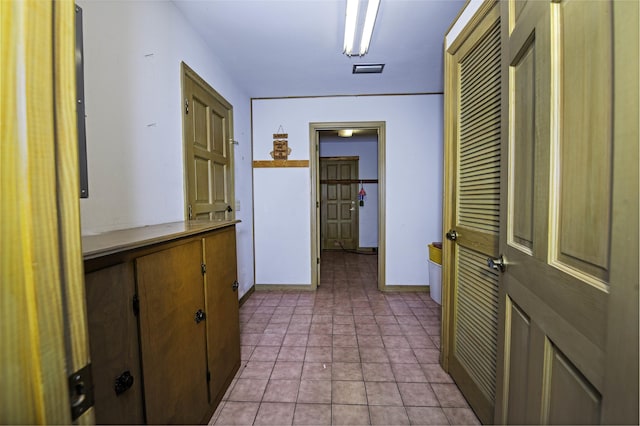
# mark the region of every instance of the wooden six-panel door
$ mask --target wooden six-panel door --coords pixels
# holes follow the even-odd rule
[[[634,18],[613,11],[616,7],[627,8],[626,2],[562,0],[556,1],[504,1],[502,9],[505,66],[508,70],[508,102],[503,105],[507,130],[503,148],[507,159],[502,174],[507,185],[503,192],[500,249],[506,265],[500,281],[500,332],[496,421],[517,424],[587,424],[638,421],[638,346],[637,323],[638,200],[637,121],[624,117],[628,108],[637,115],[638,74],[614,75],[614,68],[623,58],[614,58],[614,48],[631,42],[628,60],[637,62],[637,3]],[[619,316],[620,303],[612,304],[610,294],[635,286],[636,307]],[[632,401],[631,415],[612,416],[613,407],[628,399],[625,388],[635,400],[635,415]],[[635,88],[635,97],[618,111],[622,119],[616,117],[615,98]],[[623,169],[624,159],[616,158],[615,152],[635,152],[635,163]],[[620,28],[634,27],[618,23],[635,19],[635,43]],[[615,349],[607,340],[626,335]],[[627,334],[617,329],[631,325],[633,331]],[[624,360],[620,365],[606,363],[607,359]],[[612,355],[612,350],[625,352],[627,357]],[[636,232],[630,239],[624,231]],[[635,206],[624,212],[623,206]]]
[[[183,111],[185,170],[187,209],[187,219],[230,220],[234,218],[232,204],[234,199],[233,188],[232,135],[232,106],[193,71],[183,64]]]
[[[345,158],[320,158],[321,206],[321,230],[322,250],[348,249],[353,250],[357,249],[359,245],[358,218],[359,208],[357,198],[358,159]]]

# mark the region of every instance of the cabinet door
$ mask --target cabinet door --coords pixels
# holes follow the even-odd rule
[[[202,249],[201,240],[196,240],[136,259],[137,279],[140,307],[140,333],[147,422],[151,424],[165,424],[169,423],[192,424],[200,422],[208,410],[208,401],[206,375],[207,365],[206,354],[205,321],[195,321],[196,311],[205,310],[203,294],[203,279],[201,269]]]
[[[240,344],[239,329],[238,296],[237,289],[233,286],[237,279],[235,227],[228,227],[204,237],[205,262],[207,267],[206,280],[207,320],[208,366],[211,373],[210,389],[211,401],[217,403],[223,395],[229,383],[232,379],[240,364]]]
[[[95,404],[95,419],[97,424],[139,424],[144,422],[140,367],[137,323],[132,307],[132,302],[135,290],[133,263],[123,263],[86,274],[85,279],[87,310]],[[118,395],[115,390],[115,379],[128,371],[134,381],[131,387]]]

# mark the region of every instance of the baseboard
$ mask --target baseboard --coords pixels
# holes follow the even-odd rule
[[[376,247],[359,247],[357,251],[371,253],[376,253],[378,252],[378,248]]]
[[[239,303],[240,308],[252,294],[255,292],[255,285],[254,285],[240,298]]]
[[[255,287],[256,291],[315,291],[311,284],[294,284],[290,285],[282,284],[256,284]]]
[[[388,285],[381,291],[388,292],[425,292],[428,294],[430,289],[429,285]]]

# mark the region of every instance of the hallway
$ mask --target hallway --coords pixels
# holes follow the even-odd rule
[[[438,364],[439,351],[440,307],[424,293],[381,293],[376,288],[377,256],[335,252],[322,252],[321,284],[316,292],[298,291],[258,291],[253,293],[240,309],[242,364],[234,380],[209,424],[271,424],[275,425],[348,424],[400,425],[405,424],[480,424],[454,383]]]

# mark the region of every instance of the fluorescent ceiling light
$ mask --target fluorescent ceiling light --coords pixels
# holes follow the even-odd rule
[[[369,0],[368,2],[364,25],[363,29],[361,42],[360,49],[360,56],[362,56],[368,52],[374,26],[376,19],[379,6],[380,0]]]
[[[378,73],[382,73],[383,70],[385,65],[383,64],[354,64],[353,67],[352,73],[355,74]]]
[[[345,19],[344,49],[344,53],[349,56],[352,55],[355,37],[357,19],[358,11],[358,0],[347,0],[346,14]]]
[[[347,0],[345,20],[344,49],[344,53],[348,56],[354,55],[354,46],[357,30],[358,18],[359,0]],[[368,0],[364,22],[360,35],[361,35],[360,47],[358,55],[361,56],[365,55],[368,51],[377,14],[379,8],[380,0]]]
[[[353,130],[351,129],[340,129],[342,130],[338,130],[338,136],[343,137],[352,137],[353,133]]]

